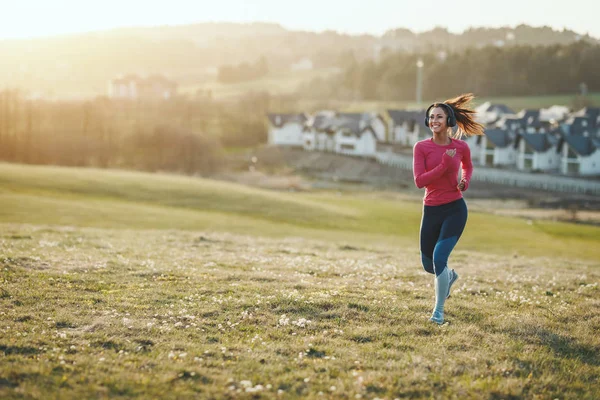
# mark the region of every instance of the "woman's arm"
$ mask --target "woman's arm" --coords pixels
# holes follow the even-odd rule
[[[461,159],[462,168],[461,183],[464,183],[462,191],[466,191],[468,189],[473,172],[473,167],[470,150],[469,146],[465,142],[465,148],[463,152],[462,161]]]
[[[418,188],[423,188],[442,176],[448,167],[451,157],[448,154],[444,153],[441,163],[430,171],[426,171],[425,164],[425,157],[418,143],[413,147],[413,168],[414,182]]]

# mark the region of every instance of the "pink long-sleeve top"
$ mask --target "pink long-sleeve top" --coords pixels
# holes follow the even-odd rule
[[[466,142],[462,140],[452,139],[449,145],[437,145],[431,138],[417,142],[413,149],[413,171],[415,184],[419,188],[425,187],[424,204],[430,206],[446,204],[464,197],[458,187],[458,172],[462,165],[462,179],[465,183],[464,191],[468,188],[473,171],[470,150]],[[457,149],[453,158],[445,154],[448,149]]]

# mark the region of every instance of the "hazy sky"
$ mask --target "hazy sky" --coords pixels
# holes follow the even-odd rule
[[[513,27],[521,23],[537,26],[547,25],[557,29],[565,28],[600,38],[600,0],[501,0],[497,1],[461,0],[430,1],[412,0],[165,0],[0,0],[0,38],[19,38],[101,30],[118,27],[135,26],[173,25],[210,21],[247,22],[257,21],[278,23],[289,29],[318,31],[331,30],[354,34],[365,33],[379,35],[392,28],[403,27],[420,32],[439,26],[447,27],[451,32],[459,33],[470,27],[487,26],[491,27],[508,26]]]

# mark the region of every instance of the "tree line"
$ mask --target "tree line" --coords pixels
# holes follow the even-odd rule
[[[218,103],[211,100],[181,97],[166,101],[135,101],[113,100],[103,97],[85,101],[49,101],[28,99],[17,90],[0,90],[0,160],[19,163],[90,167],[131,169],[208,175],[222,168],[224,147],[251,146],[266,142],[267,136],[265,115],[269,106],[270,97],[263,93],[251,94],[230,103]]]
[[[263,56],[254,63],[243,63],[236,65],[224,65],[218,68],[218,81],[224,83],[233,83],[252,80],[260,78],[266,75],[269,71],[268,64],[266,58]]]
[[[355,100],[415,100],[418,60],[422,59],[423,98],[428,99],[451,97],[463,92],[473,92],[482,97],[509,96],[527,96],[577,93],[581,84],[585,84],[590,92],[600,91],[600,76],[597,72],[600,64],[600,46],[581,41],[567,45],[541,46],[524,46],[471,48],[458,52],[444,52],[440,51],[418,54],[399,52],[387,55],[378,62],[349,60],[341,73],[334,78],[316,79],[302,87],[300,91],[302,96],[321,99],[334,97]]]

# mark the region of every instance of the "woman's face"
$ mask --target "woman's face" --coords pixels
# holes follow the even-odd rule
[[[430,110],[429,119],[429,124],[430,130],[434,133],[441,133],[446,131],[448,127],[447,124],[447,115],[445,114],[445,110],[441,107],[435,107]]]

